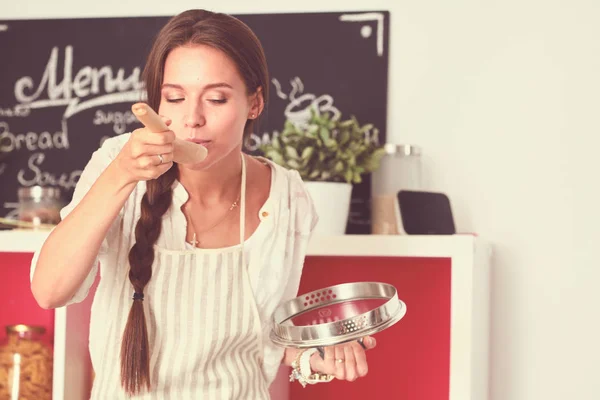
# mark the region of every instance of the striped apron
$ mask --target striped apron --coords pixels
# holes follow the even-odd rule
[[[240,216],[240,245],[219,249],[207,249],[171,250],[155,247],[155,259],[152,278],[146,288],[144,304],[146,314],[151,352],[150,367],[152,391],[134,398],[148,400],[176,399],[181,400],[213,399],[224,400],[228,399],[261,400],[270,399],[262,368],[263,356],[261,323],[247,270],[244,248],[246,168],[243,156]],[[119,382],[119,365],[114,365],[111,371],[104,370],[105,377],[97,376],[91,399],[126,399]],[[120,321],[124,329],[126,320]]]

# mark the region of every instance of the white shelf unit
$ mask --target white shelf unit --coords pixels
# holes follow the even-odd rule
[[[85,387],[84,364],[85,358],[81,357],[82,351],[87,351],[87,338],[83,338],[77,333],[83,322],[79,305],[70,307],[62,307],[54,310],[54,343],[53,366],[53,385],[52,398],[59,400],[77,400],[82,399],[86,389]],[[0,232],[0,257],[2,252],[21,253],[32,253],[42,246],[48,234],[48,231],[5,230]]]
[[[308,247],[308,256],[395,257],[449,258],[451,262],[450,383],[450,394],[448,400],[488,400],[489,365],[489,339],[490,323],[489,314],[491,246],[480,238],[470,235],[434,236],[391,236],[369,235],[346,235],[333,237],[313,237]],[[78,336],[78,328],[90,322],[85,316],[86,308],[75,305],[55,310],[54,400],[79,400],[84,398],[77,394],[84,390],[85,372],[82,363],[87,350],[87,337]],[[0,231],[0,252],[34,252],[44,241],[48,232]]]

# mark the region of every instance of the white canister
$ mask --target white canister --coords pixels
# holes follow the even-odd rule
[[[382,158],[380,167],[372,175],[371,210],[372,234],[399,234],[403,231],[399,225],[400,220],[397,193],[401,190],[423,190],[422,173],[421,149],[417,146],[404,144],[385,144],[386,155]]]

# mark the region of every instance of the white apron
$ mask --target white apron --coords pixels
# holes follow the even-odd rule
[[[244,251],[246,175],[246,163],[243,155],[240,213],[240,245],[219,249],[168,250],[155,246],[155,258],[152,277],[145,290],[144,306],[148,328],[151,353],[150,368],[152,392],[134,398],[143,400],[225,399],[264,400],[270,398],[262,368],[263,357],[261,324],[253,292],[250,285]],[[126,399],[120,385],[118,363],[111,368],[101,368],[105,376],[96,376],[91,399]],[[120,313],[120,325],[123,332],[128,311]],[[106,357],[117,361],[119,357]],[[128,309],[132,304],[125,302]]]

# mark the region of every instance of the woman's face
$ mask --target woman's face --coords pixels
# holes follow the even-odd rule
[[[248,119],[257,117],[262,107],[261,93],[249,95],[245,84],[234,63],[221,51],[205,45],[191,45],[176,48],[168,54],[165,64],[159,114],[172,120],[170,128],[178,138],[195,142],[204,145],[208,151],[208,157],[202,162],[193,166],[185,166],[194,169],[205,169],[241,149],[244,127]]]

